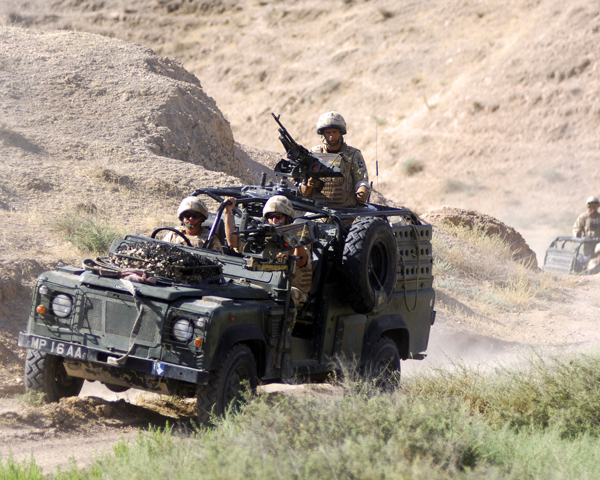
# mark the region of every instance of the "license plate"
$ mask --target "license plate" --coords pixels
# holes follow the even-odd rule
[[[28,348],[38,350],[58,356],[83,360],[87,360],[87,348],[83,346],[60,342],[50,339],[30,336],[28,339]]]

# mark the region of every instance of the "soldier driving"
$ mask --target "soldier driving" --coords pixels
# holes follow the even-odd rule
[[[209,233],[209,229],[202,226],[202,224],[209,216],[208,210],[200,198],[194,196],[190,196],[183,199],[180,204],[177,211],[177,215],[182,224],[178,230],[184,233],[194,247],[202,247]],[[162,240],[173,243],[185,244],[185,242],[182,237],[173,232],[169,232]],[[217,236],[214,236],[208,248],[217,251],[222,252],[222,246]]]
[[[363,156],[359,150],[346,144],[343,137],[346,133],[346,123],[342,115],[334,111],[322,114],[317,123],[317,134],[322,136],[322,144],[312,148],[312,152],[319,153],[338,154],[331,162],[331,166],[339,168],[343,176],[338,177],[327,177],[320,180],[316,178],[310,177],[306,185],[300,185],[300,191],[303,196],[311,197],[333,206],[340,207],[354,207],[358,204],[363,204],[368,200],[370,189],[367,171]]]

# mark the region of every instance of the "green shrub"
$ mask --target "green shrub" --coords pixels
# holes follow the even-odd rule
[[[0,458],[0,480],[42,480],[45,478],[42,471],[41,467],[38,466],[33,459],[27,460],[19,463],[15,461],[11,455],[5,459]]]
[[[597,466],[600,461],[600,354],[558,360],[533,357],[523,368],[471,368],[463,364],[431,370],[405,379],[402,388],[390,393],[374,393],[371,387],[352,380],[341,382],[342,395],[262,396],[253,399],[236,414],[216,419],[214,428],[203,427],[194,432],[178,432],[170,427],[142,432],[134,442],[122,440],[114,446],[112,455],[104,455],[88,469],[57,473],[53,478],[63,480],[81,478],[148,480],[168,478],[186,479],[309,479],[316,478],[365,479],[400,478],[423,479],[590,479],[597,478]],[[1,478],[42,478],[16,475]],[[12,463],[12,470],[27,468]],[[9,461],[0,464],[6,471]]]
[[[554,358],[546,359],[535,357],[528,361],[526,368],[515,369],[501,368],[486,373],[460,364],[455,365],[455,371],[440,369],[405,384],[404,389],[409,395],[435,402],[445,398],[462,398],[474,412],[482,415],[486,422],[495,428],[509,427],[519,432],[551,428],[563,438],[575,438],[581,435],[589,435],[600,438],[600,354],[593,354],[571,358]]]
[[[403,162],[402,168],[406,175],[411,176],[424,170],[425,166],[422,161],[414,157],[412,157]]]
[[[58,233],[64,236],[64,239],[72,244],[81,251],[101,254],[106,252],[114,239],[123,236],[123,232],[121,232],[107,222],[96,217],[91,217],[76,213],[71,213],[64,216],[52,224],[51,228]]]

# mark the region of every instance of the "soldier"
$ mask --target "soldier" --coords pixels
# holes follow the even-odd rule
[[[191,196],[183,199],[178,208],[177,213],[178,217],[181,222],[180,231],[184,233],[194,247],[202,247],[210,229],[202,227],[202,223],[208,218],[209,214],[207,209],[202,200],[195,196]],[[185,243],[182,237],[173,232],[169,232],[162,240],[169,242],[183,244]],[[217,251],[222,252],[222,246],[220,241],[215,234],[208,248]]]
[[[292,281],[292,285],[291,294],[296,306],[300,306],[306,302],[312,286],[312,259],[305,247],[302,246],[293,250],[293,255],[298,257],[298,267],[297,272]],[[294,209],[292,204],[285,196],[277,195],[270,198],[265,204],[263,210],[263,215],[268,223],[276,226],[280,226],[290,224],[294,218]],[[232,197],[225,199],[231,203],[226,206],[224,211],[225,229],[226,238],[229,246],[241,252],[243,248],[238,240],[238,236],[234,234],[235,228],[233,219],[232,210],[236,203],[236,199]],[[285,262],[290,252],[280,252],[277,257],[281,264]]]
[[[587,269],[582,273],[585,275],[592,275],[600,273],[600,242],[595,246],[594,253],[594,257],[588,262]]]
[[[600,238],[600,214],[597,212],[600,205],[600,200],[596,197],[591,196],[587,200],[588,211],[581,214],[577,219],[573,227],[573,236],[576,237]]]
[[[312,152],[338,154],[337,158],[330,162],[331,166],[340,168],[343,177],[336,177],[324,178],[321,183],[317,178],[309,178],[307,185],[300,185],[300,191],[302,195],[320,200],[332,206],[341,207],[354,207],[358,204],[364,204],[369,197],[370,189],[367,171],[363,156],[359,150],[348,145],[344,141],[343,136],[346,132],[346,124],[343,116],[334,111],[322,114],[317,123],[317,134],[322,135],[322,144],[312,148]]]

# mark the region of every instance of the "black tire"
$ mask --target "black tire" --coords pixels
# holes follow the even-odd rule
[[[200,423],[209,424],[211,413],[220,417],[230,409],[234,410],[241,405],[244,399],[243,395],[248,387],[252,393],[256,392],[258,381],[256,362],[250,349],[245,345],[239,344],[230,349],[221,368],[210,373],[208,384],[199,386],[197,394],[197,412]]]
[[[25,366],[25,386],[27,392],[36,392],[44,394],[44,400],[47,402],[56,402],[65,397],[75,396],[79,395],[83,385],[84,380],[76,377],[72,377],[67,374],[63,364],[63,358],[34,350],[27,350]]]
[[[355,312],[365,314],[380,311],[386,306],[390,298],[396,282],[397,272],[397,247],[395,238],[390,226],[384,219],[377,217],[363,217],[356,220],[352,225],[348,233],[344,247],[342,267],[343,284],[345,297],[348,302]]]
[[[364,367],[363,372],[363,376],[365,380],[380,390],[389,392],[392,391],[399,385],[401,373],[400,358],[397,346],[393,340],[389,338],[381,338],[374,346]]]

